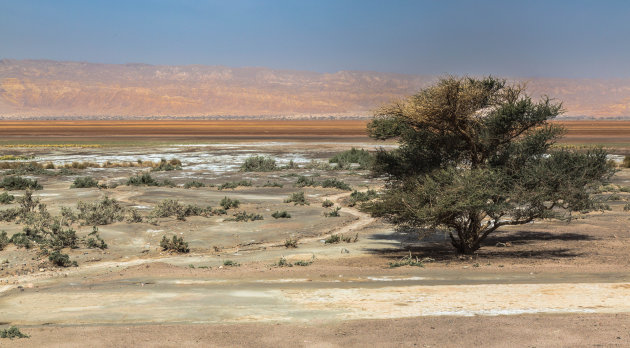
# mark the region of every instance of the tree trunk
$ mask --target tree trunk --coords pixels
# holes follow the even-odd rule
[[[451,234],[450,236],[452,245],[454,246],[459,254],[463,254],[470,255],[480,248],[480,242],[483,240],[479,238],[479,232],[480,228],[477,226],[471,226],[471,228],[459,231],[457,231],[458,238],[456,238]]]

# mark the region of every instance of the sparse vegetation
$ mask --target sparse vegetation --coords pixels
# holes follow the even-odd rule
[[[341,209],[341,207],[336,207],[330,211],[324,212],[324,216],[327,217],[338,217],[340,216],[339,212]]]
[[[326,188],[335,188],[348,191],[352,189],[351,188],[350,186],[344,182],[334,178],[332,179],[327,179],[321,182],[321,187]]]
[[[0,251],[1,251],[10,243],[10,239],[9,239],[6,231],[1,231],[0,234]]]
[[[285,259],[287,258],[281,257],[279,260],[274,266],[279,267],[291,267],[294,265],[292,264]]]
[[[301,187],[316,186],[317,184],[312,178],[304,176],[299,176],[296,182],[295,186],[297,187]]]
[[[224,260],[223,262],[223,266],[234,267],[240,266],[240,263],[237,262],[232,260]]]
[[[3,192],[1,193],[0,194],[0,204],[9,204],[13,202],[15,198],[14,196],[7,193],[8,192]]]
[[[179,220],[185,221],[186,217],[192,216],[211,215],[212,213],[211,208],[202,208],[198,206],[187,204],[189,205],[184,205],[179,203],[179,201],[170,199],[165,199],[159,203],[153,210],[151,214],[153,217],[160,218],[175,216]]]
[[[0,338],[7,338],[12,339],[17,338],[19,339],[24,338],[28,338],[31,336],[22,333],[17,327],[13,326],[12,326],[7,329],[0,330]]]
[[[334,204],[335,203],[328,199],[327,199],[322,202],[322,207],[328,208],[333,206]]]
[[[193,180],[184,184],[184,188],[186,189],[195,188],[199,188],[207,186],[203,183],[198,181]]]
[[[62,254],[60,251],[56,250],[49,255],[49,260],[55,265],[62,267],[77,267],[78,265],[76,261],[71,261],[68,255],[66,254]]]
[[[124,220],[125,214],[125,209],[115,199],[111,199],[106,196],[101,201],[89,202],[85,202],[79,201],[76,208],[80,211],[77,217],[83,225],[105,225]]]
[[[354,243],[358,241],[358,232],[354,237],[341,234],[333,234],[324,240],[325,244],[336,244],[341,242],[350,243]]]
[[[625,156],[623,161],[622,166],[625,168],[630,168],[630,156]]]
[[[167,161],[166,159],[161,159],[161,161],[155,166],[150,170],[153,171],[167,171],[180,170],[182,169],[181,165],[181,161],[177,159],[172,159]]]
[[[97,248],[103,250],[108,248],[108,246],[105,242],[100,236],[98,228],[95,226],[93,226],[93,229],[88,236],[89,236],[86,242],[87,247],[90,248]]]
[[[28,189],[33,190],[41,190],[42,186],[35,180],[19,177],[21,176],[5,176],[0,183],[0,188],[4,188],[6,190],[24,190]]]
[[[390,268],[395,268],[405,266],[409,266],[424,267],[424,264],[418,258],[418,257],[413,258],[410,251],[409,255],[404,257],[399,260],[392,262],[388,263]]]
[[[85,177],[80,177],[76,178],[70,188],[85,188],[98,187],[98,183],[94,178],[87,176]]]
[[[282,188],[283,186],[284,185],[277,182],[274,181],[274,182],[267,181],[263,186],[264,187],[275,187]]]
[[[144,173],[140,175],[133,176],[128,179],[126,183],[127,186],[164,186],[173,187],[176,185],[169,180],[165,180],[161,181],[156,180],[148,173]]]
[[[240,168],[241,172],[265,172],[274,171],[279,169],[276,164],[275,160],[271,158],[263,156],[252,156],[247,158]]]
[[[225,221],[229,221],[244,222],[252,221],[263,220],[263,216],[259,214],[252,213],[248,213],[244,211],[243,211],[233,214],[233,217],[225,219]]]
[[[284,243],[285,248],[297,248],[298,246],[298,239],[296,238],[291,238],[293,237],[286,239]]]
[[[178,237],[174,234],[171,240],[165,235],[162,239],[160,243],[160,247],[165,251],[181,253],[188,253],[189,251],[188,243],[183,241],[183,237]]]
[[[291,215],[286,211],[277,211],[273,213],[272,212],[272,217],[276,219],[281,218],[291,218]]]
[[[241,180],[242,181],[237,181],[229,182],[222,184],[218,187],[218,190],[230,189],[234,189],[238,187],[247,187],[252,186],[252,182],[251,181]]]
[[[353,206],[360,202],[365,202],[369,201],[378,197],[378,195],[376,191],[371,189],[366,190],[368,191],[362,192],[356,191],[356,190],[351,193],[349,200],[348,205],[352,207]]]
[[[309,204],[306,200],[304,192],[300,192],[292,193],[288,198],[284,200],[284,203],[294,203],[294,205],[309,205]]]
[[[228,210],[232,208],[238,208],[240,205],[240,201],[236,199],[232,199],[227,197],[225,197],[220,201],[220,205],[223,209]]]
[[[353,147],[349,150],[339,153],[329,159],[329,163],[336,163],[339,169],[346,169],[350,168],[353,164],[357,164],[359,169],[369,169],[371,166],[373,161],[373,157],[368,151],[361,149],[357,149]]]

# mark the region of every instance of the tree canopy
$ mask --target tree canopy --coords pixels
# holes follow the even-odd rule
[[[607,163],[604,150],[573,151],[551,146],[565,133],[561,126],[548,122],[563,112],[562,105],[546,97],[534,102],[526,93],[523,86],[507,84],[505,80],[489,77],[483,79],[447,77],[407,99],[382,107],[368,125],[368,133],[375,139],[398,139],[399,147],[393,151],[378,150],[372,170],[378,175],[386,175],[388,182],[384,194],[376,201],[363,207],[375,216],[384,218],[397,225],[423,229],[448,229],[454,247],[461,253],[473,253],[487,236],[502,226],[527,224],[537,219],[569,217],[571,212],[593,209],[597,206],[591,197],[591,192],[614,173]]]

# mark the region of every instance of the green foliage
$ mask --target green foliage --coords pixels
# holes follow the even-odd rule
[[[350,186],[344,182],[334,178],[332,179],[327,179],[321,182],[321,187],[326,188],[335,188],[348,191],[352,189],[351,188]]]
[[[82,225],[105,225],[124,220],[125,214],[125,209],[115,199],[111,199],[106,196],[100,201],[88,202],[88,203],[80,201],[76,204],[79,211],[77,218],[81,221]]]
[[[27,189],[36,190],[41,190],[42,186],[35,180],[19,177],[21,176],[5,176],[0,183],[0,188],[4,188],[6,190],[23,190]]]
[[[304,176],[299,176],[296,182],[295,186],[298,187],[316,186],[317,184],[312,178]]]
[[[334,206],[334,202],[330,201],[332,200],[327,199],[322,202],[322,207],[328,208]]]
[[[301,267],[310,266],[313,262],[314,261],[309,261],[299,260],[293,263],[295,264],[293,265],[298,266],[303,266]]]
[[[234,189],[238,187],[244,186],[247,187],[252,186],[252,182],[251,181],[241,180],[242,181],[237,181],[229,182],[222,184],[218,187],[218,190],[230,189]]]
[[[22,333],[17,327],[13,326],[12,326],[7,329],[1,330],[0,331],[0,338],[7,338],[11,339],[18,338],[28,338],[31,336]]]
[[[170,199],[165,199],[159,203],[153,210],[151,214],[153,217],[160,218],[175,216],[179,220],[184,221],[186,217],[191,216],[196,216],[207,215],[212,214],[207,207],[206,209],[193,205],[184,205],[179,203],[179,201]]]
[[[70,261],[70,257],[66,254],[62,254],[60,251],[56,250],[49,255],[49,260],[55,265],[62,267],[71,267],[69,266],[77,267],[78,265],[76,261]]]
[[[80,177],[76,178],[70,188],[85,188],[98,187],[98,183],[94,178],[87,176],[85,177]]]
[[[340,242],[341,240],[341,239],[340,235],[334,234],[332,234],[332,235],[325,239],[325,244],[336,244]]]
[[[151,171],[165,171],[180,170],[182,169],[181,165],[181,161],[177,159],[172,159],[167,161],[166,159],[161,159],[161,160],[156,166],[151,169]]]
[[[0,251],[1,251],[10,243],[10,239],[9,239],[6,231],[1,231],[0,234]]]
[[[277,211],[273,213],[272,212],[272,217],[276,219],[281,218],[291,218],[291,215],[286,211],[281,211],[283,212]]]
[[[231,208],[238,208],[240,204],[240,201],[236,199],[233,200],[233,199],[226,197],[224,197],[220,202],[220,206],[224,208],[222,209],[228,210]]]
[[[623,161],[622,166],[625,168],[630,168],[630,156],[625,156]]]
[[[271,158],[262,156],[252,156],[247,158],[240,168],[240,171],[245,172],[265,172],[274,171],[279,169],[276,164],[275,160]]]
[[[206,186],[204,183],[197,181],[193,180],[184,184],[184,188],[186,189],[195,188],[205,187]]]
[[[126,183],[127,186],[167,186],[171,187],[175,186],[174,183],[169,180],[165,180],[161,181],[156,180],[148,173],[144,173],[140,175],[133,176],[128,179]]]
[[[183,241],[183,237],[178,237],[174,234],[171,240],[164,235],[160,243],[160,247],[165,251],[181,253],[188,253],[189,251],[188,243]]]
[[[108,246],[102,238],[100,237],[97,226],[93,226],[93,231],[87,236],[89,236],[86,242],[87,247],[90,248],[97,248],[103,250],[108,248]]]
[[[143,217],[137,209],[131,208],[132,209],[128,209],[128,212],[126,217],[125,220],[127,223],[139,223],[143,222]]]
[[[274,182],[267,181],[263,186],[264,187],[277,187],[282,188],[283,186],[283,185],[279,183],[274,181]]]
[[[569,218],[568,212],[595,208],[590,195],[603,182],[609,179],[614,170],[607,165],[606,154],[602,149],[594,149],[584,152],[552,149],[551,145],[562,135],[563,129],[548,122],[562,111],[561,106],[546,98],[536,103],[518,86],[508,86],[504,81],[493,78],[477,79],[448,77],[402,102],[382,107],[368,127],[371,137],[378,139],[398,139],[399,147],[394,150],[377,152],[373,166],[374,175],[385,175],[389,182],[384,193],[378,200],[364,204],[364,210],[398,225],[419,229],[428,228],[444,228],[450,232],[451,242],[458,252],[469,254],[477,250],[488,235],[503,226],[525,224],[540,218]]]
[[[259,214],[252,213],[248,213],[244,211],[243,211],[233,214],[233,217],[225,219],[225,221],[229,221],[244,222],[252,221],[263,220],[263,216]]]
[[[324,216],[327,217],[338,217],[340,216],[339,212],[341,209],[341,207],[336,207],[330,211],[324,212]]]
[[[273,266],[280,267],[291,267],[294,265],[292,264],[285,259],[287,258],[281,257],[277,263]]]
[[[369,201],[378,197],[378,195],[376,191],[371,189],[368,189],[368,190],[364,192],[354,191],[352,193],[349,200],[348,205],[352,207],[353,206],[360,202],[365,202]]]
[[[32,243],[29,237],[24,233],[16,233],[11,237],[10,242],[14,244],[16,247],[21,248],[29,249],[32,247]]]
[[[349,150],[339,153],[329,159],[329,163],[336,163],[339,169],[347,169],[351,167],[351,164],[358,164],[358,169],[369,169],[371,166],[373,161],[373,157],[368,151],[361,149],[357,149],[353,147]]]
[[[0,204],[9,204],[13,202],[15,198],[14,196],[9,194],[6,192],[2,192],[0,195]]]
[[[309,204],[306,200],[304,192],[300,192],[292,193],[288,198],[284,200],[284,203],[294,203],[294,205],[309,205]]]
[[[224,260],[223,265],[225,266],[236,267],[241,265],[237,262],[232,260]]]
[[[411,251],[409,255],[404,257],[399,260],[392,262],[388,263],[390,268],[395,268],[405,266],[409,266],[424,267],[424,264],[416,257],[412,257],[411,253]]]

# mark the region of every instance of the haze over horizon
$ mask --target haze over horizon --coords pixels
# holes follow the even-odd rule
[[[232,1],[127,1],[89,2],[74,0],[50,1],[35,0],[31,1],[4,1],[0,3],[0,59],[48,59],[60,61],[80,61],[111,64],[142,63],[157,65],[215,65],[231,67],[260,67],[329,73],[340,71],[370,71],[420,75],[490,75],[512,77],[630,78],[630,45],[626,44],[630,33],[630,2],[613,0],[604,2],[559,0],[545,1],[511,2],[494,0],[474,1],[331,1],[281,1],[263,2],[250,0]]]

